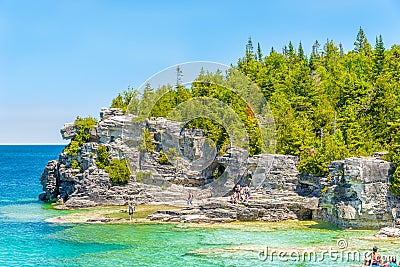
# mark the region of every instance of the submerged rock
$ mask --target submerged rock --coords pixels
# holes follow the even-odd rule
[[[385,227],[381,229],[380,230],[379,232],[374,235],[377,237],[394,238],[399,238],[400,236],[400,229],[396,227],[395,228],[391,227]]]

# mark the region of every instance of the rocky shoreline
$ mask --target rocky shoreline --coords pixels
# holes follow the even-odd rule
[[[101,120],[89,133],[91,139],[80,146],[77,155],[72,156],[63,151],[58,160],[49,161],[40,179],[44,192],[39,198],[43,201],[62,201],[65,208],[81,208],[103,206],[123,206],[130,202],[137,204],[160,204],[185,207],[188,191],[194,195],[194,206],[175,211],[158,210],[149,216],[147,220],[171,222],[217,222],[250,221],[319,220],[330,222],[342,228],[370,228],[377,229],[390,224],[390,210],[393,205],[399,203],[399,199],[390,193],[389,184],[393,169],[391,163],[381,159],[381,154],[376,154],[370,157],[355,157],[332,162],[329,167],[329,176],[319,177],[299,173],[297,167],[299,158],[288,155],[263,154],[250,157],[243,149],[232,147],[223,155],[212,155],[212,150],[207,144],[205,135],[201,130],[184,128],[182,123],[168,120],[163,118],[149,119],[143,122],[134,122],[132,115],[125,115],[118,109],[102,109],[100,116]],[[97,166],[96,161],[99,157],[98,146],[106,146],[110,159],[125,159],[128,163],[131,175],[127,183],[120,185],[112,183],[107,172]],[[233,204],[229,202],[229,196],[236,183],[243,184],[250,184],[252,198],[242,204]],[[79,130],[75,125],[70,123],[65,125],[61,131],[64,139],[73,139]],[[160,160],[163,151],[174,151],[175,155],[169,158],[168,164],[162,164]],[[150,143],[152,150],[146,149],[143,136],[145,129],[148,134],[146,142]],[[79,169],[72,163],[79,164]]]

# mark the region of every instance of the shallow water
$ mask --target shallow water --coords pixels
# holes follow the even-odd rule
[[[373,242],[362,238],[372,236],[375,231],[343,231],[328,224],[311,222],[288,222],[282,223],[233,225],[229,228],[207,227],[196,227],[180,224],[148,224],[100,225],[57,225],[44,222],[46,218],[62,215],[66,211],[56,211],[36,200],[41,190],[39,178],[47,160],[56,159],[63,146],[0,146],[0,266],[176,266],[340,266],[348,266],[357,264],[361,262],[347,262],[345,258],[330,259],[327,254],[322,262],[316,262],[323,257],[304,261],[295,261],[290,257],[275,258],[271,264],[271,257],[262,262],[258,257],[258,250],[263,249],[282,251],[318,251],[330,249],[342,252],[355,250],[360,253],[377,244],[383,254],[400,254],[399,241],[389,241]],[[337,249],[337,241],[342,237],[348,242],[349,248]]]

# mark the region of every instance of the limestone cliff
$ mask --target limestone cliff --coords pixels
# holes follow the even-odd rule
[[[399,199],[390,192],[389,186],[390,178],[393,172],[392,165],[388,162],[376,157],[354,157],[346,159],[332,162],[329,167],[329,175],[322,190],[320,201],[318,214],[318,218],[331,222],[342,227],[365,228],[377,228],[389,225],[391,217],[390,212],[391,208],[399,203]]]
[[[249,183],[252,178],[252,184],[260,188],[267,187],[294,190],[297,185],[297,157],[281,155],[269,155],[265,154],[249,157],[246,150],[234,147],[229,148],[226,154],[218,155],[213,147],[209,145],[203,132],[199,129],[185,129],[183,123],[169,120],[164,118],[148,119],[143,122],[134,122],[133,115],[124,115],[120,109],[102,109],[100,116],[100,122],[90,132],[90,141],[83,144],[79,149],[77,156],[72,156],[64,152],[60,155],[58,160],[49,161],[41,177],[44,193],[40,195],[40,200],[47,201],[58,199],[63,199],[67,207],[77,207],[103,205],[123,205],[130,200],[134,200],[139,203],[154,201],[167,202],[173,199],[182,201],[186,196],[188,190],[194,190],[205,199],[209,197],[219,197],[228,195],[236,183]],[[96,162],[98,155],[97,149],[100,145],[104,145],[108,148],[110,160],[115,158],[119,159],[123,158],[128,161],[131,173],[131,179],[124,185],[115,185],[111,183],[107,172],[97,167]],[[68,123],[60,130],[64,139],[73,139],[77,133],[77,129],[73,123]],[[174,155],[167,158],[171,163],[163,164],[158,163],[162,152],[174,151]],[[148,131],[152,148],[147,150],[143,139],[143,133],[144,129]],[[72,169],[73,160],[79,163],[80,169]]]
[[[358,157],[332,162],[329,168],[329,176],[321,178],[299,173],[297,167],[299,160],[296,156],[264,154],[249,157],[246,150],[231,146],[224,155],[220,155],[209,142],[201,129],[185,129],[183,123],[160,118],[137,122],[133,116],[123,114],[120,109],[102,109],[99,122],[90,132],[90,140],[79,147],[77,155],[73,156],[63,152],[57,160],[50,161],[45,168],[40,180],[44,191],[39,198],[43,201],[63,200],[65,207],[83,207],[105,205],[124,205],[131,200],[137,203],[164,203],[172,205],[185,205],[189,190],[195,195],[196,208],[172,215],[167,212],[160,212],[153,215],[150,219],[177,220],[188,217],[192,221],[216,221],[247,220],[259,220],[274,221],[288,219],[318,219],[331,222],[342,227],[367,228],[377,227],[388,224],[390,207],[399,201],[389,192],[388,185],[392,170],[390,163],[374,157]],[[98,146],[107,146],[110,159],[126,159],[131,173],[130,179],[123,185],[112,184],[108,172],[97,167]],[[229,194],[237,183],[250,184],[252,190],[253,198],[240,207],[227,204]],[[73,123],[68,123],[60,130],[64,139],[73,139],[78,130]],[[168,154],[168,162],[161,162],[162,153]],[[79,162],[79,168],[73,169],[73,162]],[[147,133],[147,140],[144,142],[144,129]]]

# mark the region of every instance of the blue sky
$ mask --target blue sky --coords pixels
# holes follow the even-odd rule
[[[97,116],[101,107],[109,106],[111,100],[116,94],[129,86],[137,88],[152,75],[169,66],[190,61],[212,61],[230,65],[244,54],[244,47],[250,35],[255,43],[260,42],[264,52],[269,52],[272,45],[277,51],[290,41],[297,45],[301,40],[308,54],[315,39],[323,43],[329,38],[337,43],[341,42],[346,50],[352,49],[354,40],[360,26],[362,26],[370,42],[374,44],[375,36],[382,34],[386,47],[400,43],[400,1],[367,1],[160,1],[111,1],[69,0],[37,1],[0,0],[0,143],[63,143],[58,130],[66,122],[72,121],[78,116]]]

